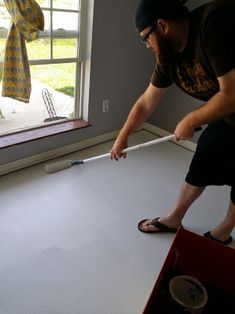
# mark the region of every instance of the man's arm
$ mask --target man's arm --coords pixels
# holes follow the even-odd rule
[[[235,112],[235,68],[226,74],[218,78],[220,89],[220,91],[213,96],[209,101],[191,112],[182,119],[177,125],[174,133],[176,139],[183,140],[191,138],[193,136],[195,128],[201,125],[209,123],[225,117],[230,114]]]
[[[115,159],[117,160],[122,157],[125,157],[125,154],[122,154],[122,152],[127,146],[127,141],[129,136],[145,121],[146,121],[151,114],[155,109],[166,92],[167,88],[158,88],[154,86],[151,82],[148,87],[144,93],[136,102],[130,112],[127,119],[116,140],[111,150],[111,159]]]

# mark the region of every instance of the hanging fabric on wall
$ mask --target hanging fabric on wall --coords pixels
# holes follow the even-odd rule
[[[3,68],[2,87],[2,96],[9,97],[25,102],[29,102],[31,91],[31,79],[25,40],[28,42],[37,39],[40,31],[43,31],[44,27],[44,18],[42,10],[35,0],[3,0],[11,17],[11,26],[7,37],[5,55]]]

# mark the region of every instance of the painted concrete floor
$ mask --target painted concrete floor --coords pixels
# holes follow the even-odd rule
[[[126,160],[115,162],[108,159],[78,166],[50,175],[44,172],[44,163],[0,178],[0,244],[1,248],[0,269],[0,314],[140,314],[146,303],[171,245],[174,235],[168,234],[155,235],[143,234],[137,230],[137,222],[144,218],[163,216],[173,204],[185,175],[193,153],[170,142],[129,153]],[[209,187],[184,218],[184,227],[196,233],[201,234],[210,229],[222,219],[228,203],[229,187]],[[113,144],[109,142],[70,155],[71,159],[82,159],[107,152]],[[132,136],[130,145],[154,139],[155,135],[142,131]]]

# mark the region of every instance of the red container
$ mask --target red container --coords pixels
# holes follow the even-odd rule
[[[143,314],[168,314],[181,313],[174,310],[174,305],[170,296],[169,289],[169,284],[172,278],[178,275],[187,275],[195,278],[201,282],[206,289],[208,296],[208,302],[203,310],[203,314],[222,313],[231,314],[235,314],[235,249],[226,246],[184,229],[180,228],[177,233],[156,282],[152,292],[143,312]],[[181,312],[186,314],[186,311]]]

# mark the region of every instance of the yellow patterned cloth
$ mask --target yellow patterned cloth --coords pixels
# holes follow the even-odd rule
[[[14,98],[21,101],[29,102],[31,91],[31,79],[25,40],[29,42],[38,38],[39,32],[44,29],[44,18],[42,10],[35,0],[3,0],[11,17],[11,24],[6,43],[5,57],[4,60],[2,84],[2,96]]]

